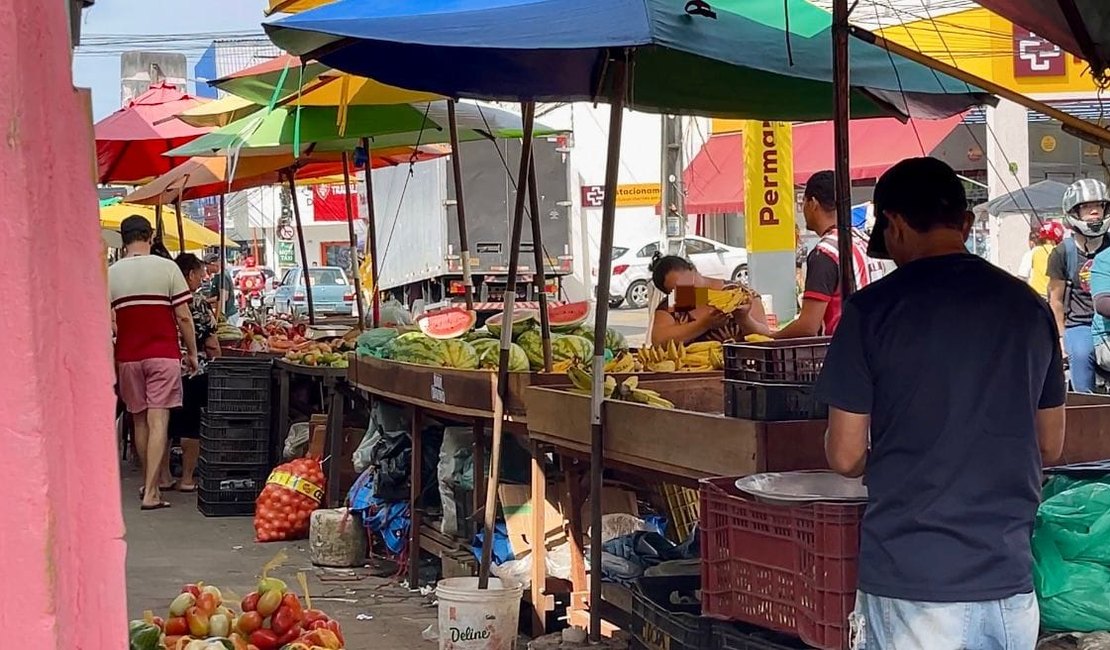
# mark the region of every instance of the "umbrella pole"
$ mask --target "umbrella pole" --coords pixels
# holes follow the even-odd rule
[[[372,178],[372,155],[369,138],[365,136],[361,141],[367,157],[365,176],[365,187],[367,202],[368,229],[367,236],[367,246],[371,265],[372,295],[371,299],[372,311],[372,326],[376,328],[380,326],[380,301],[379,268],[380,261],[378,257],[376,222],[376,214],[374,200]]]
[[[226,195],[222,193],[219,198],[219,205],[220,261],[220,275],[219,282],[214,286],[225,288],[231,293],[234,293],[231,287],[222,287],[227,277],[226,268]],[[222,300],[217,300],[216,309],[217,322],[223,317],[225,305]],[[217,291],[217,298],[221,292]]]
[[[591,641],[596,643],[601,641],[602,513],[603,455],[603,429],[602,415],[606,335],[608,314],[608,301],[611,273],[601,271],[598,275],[596,313],[594,333],[594,357],[592,361],[591,431],[590,498],[590,516],[589,633]],[[627,70],[626,53],[622,51],[617,59],[610,62],[612,73],[609,134],[602,214],[602,224],[598,268],[606,271],[611,267],[620,151]]]
[[[353,208],[350,201],[352,193],[350,180],[349,157],[348,152],[344,152],[342,157],[345,192],[345,202],[350,248],[350,254],[355,291],[355,298],[358,316],[357,325],[360,331],[365,328],[364,309],[362,292],[358,269],[357,239],[355,233]]]
[[[526,193],[531,155],[535,106],[534,102],[525,102],[522,107],[522,144],[513,217],[507,285],[505,292],[500,351],[492,428],[492,442],[489,455],[490,467],[486,488],[484,515],[484,531],[479,576],[479,589],[488,589],[497,507],[497,496],[501,462],[501,449],[504,420],[504,404],[508,386],[509,353],[512,337],[512,319],[514,309]],[[534,509],[543,505],[533,504]]]
[[[535,266],[534,283],[538,298],[541,320],[541,333],[545,372],[551,372],[553,363],[551,345],[551,335],[546,288],[546,267],[539,210],[538,186],[536,174],[535,155],[530,159],[527,191],[529,195],[531,218],[531,227]]]
[[[849,69],[848,44],[850,29],[848,0],[833,0],[833,48],[835,181],[836,189],[838,250],[840,271],[841,295],[846,298],[855,291],[853,263],[853,239],[851,207],[851,184],[849,154],[849,123],[850,119],[849,98]]]
[[[161,241],[164,237],[164,227],[163,208],[163,204],[160,202],[155,205],[155,232],[156,234],[155,239]]]
[[[181,207],[181,200],[180,195],[174,200],[174,206],[176,215],[177,227],[177,231],[179,242],[178,253],[184,253],[185,251],[184,218]]]
[[[290,169],[286,172],[291,198],[291,202],[295,220],[302,266],[303,279],[307,304],[307,309],[310,325],[315,325],[315,315],[309,266],[302,222],[297,196],[294,172]]]
[[[455,189],[456,212],[457,216],[463,274],[466,310],[474,310],[473,289],[473,283],[470,265],[470,255],[467,226],[465,215],[464,198],[461,164],[461,152],[459,144],[455,100],[447,100],[453,177]]]

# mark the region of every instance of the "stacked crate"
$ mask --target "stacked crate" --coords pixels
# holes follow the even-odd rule
[[[200,458],[198,466],[198,508],[205,516],[248,516],[253,514],[255,501],[264,486],[270,467],[270,457],[271,361],[248,358],[220,358],[208,365],[209,386],[207,408],[203,415],[200,436]]]
[[[814,395],[814,384],[822,369],[830,338],[824,337],[756,343],[733,343],[724,345],[725,361],[724,381],[725,395],[725,414],[732,417],[758,421],[781,421],[825,419],[828,413],[827,406],[818,402]]]

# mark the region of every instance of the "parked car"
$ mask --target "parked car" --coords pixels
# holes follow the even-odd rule
[[[650,263],[653,255],[660,250],[660,242],[656,240],[646,240],[629,247],[614,247],[609,301],[611,307],[616,308],[623,304],[635,309],[647,307],[651,280]],[[748,283],[748,257],[746,249],[727,245],[698,236],[687,236],[684,241],[686,257],[691,260],[700,273],[706,276]]]
[[[319,315],[349,315],[353,313],[355,301],[355,288],[344,270],[338,267],[314,267],[309,270],[314,311]],[[280,312],[298,315],[307,314],[307,300],[302,268],[288,268],[273,296],[274,308]]]

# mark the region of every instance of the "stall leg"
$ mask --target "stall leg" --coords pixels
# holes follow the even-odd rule
[[[546,476],[544,470],[544,454],[538,442],[532,442],[530,446],[531,450],[531,500],[532,526],[530,531],[532,560],[531,583],[530,591],[533,615],[532,622],[532,637],[539,637],[546,633],[546,616],[549,609],[545,593],[546,577],[546,525],[545,518],[547,495]]]
[[[475,522],[483,521],[484,513],[486,476],[485,471],[487,452],[487,446],[484,435],[485,427],[484,421],[479,419],[474,421],[473,430],[474,439],[473,460],[473,491],[472,495],[473,507],[473,518]]]
[[[572,594],[569,607],[571,611],[585,609],[585,600],[589,587],[585,562],[582,520],[581,513],[584,502],[581,487],[581,472],[576,469],[565,469],[564,476],[567,492],[567,502],[568,540],[570,545]]]
[[[327,452],[328,462],[326,496],[327,507],[334,508],[342,505],[343,499],[340,482],[342,465],[341,458],[344,446],[344,431],[343,427],[344,419],[345,399],[337,385],[337,380],[333,378],[325,378],[325,390],[329,397],[327,428]]]
[[[419,585],[419,578],[420,556],[421,552],[420,539],[422,523],[421,497],[422,489],[422,444],[423,410],[414,407],[412,411],[411,428],[412,451],[411,455],[410,500],[410,526],[408,580],[410,589],[417,589]]]
[[[290,429],[290,377],[288,372],[280,367],[275,367],[278,383],[278,413],[275,419],[277,430],[274,436],[275,443],[273,453],[274,462],[280,464],[282,458],[284,443]]]

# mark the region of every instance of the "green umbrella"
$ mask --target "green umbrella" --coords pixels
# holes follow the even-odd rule
[[[235,154],[248,156],[314,152],[338,152],[355,150],[363,137],[369,137],[374,149],[445,143],[449,141],[446,101],[382,106],[318,107],[285,107],[246,117],[194,140],[168,153],[172,156],[209,156]],[[496,108],[461,102],[456,106],[460,140],[467,141],[492,138],[518,138],[522,136],[522,124],[518,115]],[[553,135],[558,130],[538,125],[535,136]],[[345,128],[340,128],[341,114],[345,110]]]

